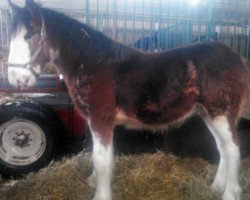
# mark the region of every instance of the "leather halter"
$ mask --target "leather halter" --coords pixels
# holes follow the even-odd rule
[[[45,26],[42,26],[40,36],[41,34],[41,41],[40,39],[39,44],[36,50],[32,56],[29,62],[28,62],[24,64],[20,64],[8,63],[8,67],[25,68],[29,70],[36,78],[39,77],[39,74],[36,72],[35,71],[31,66],[31,65],[35,60],[40,53],[41,51],[44,47],[46,45],[47,37],[44,27]]]

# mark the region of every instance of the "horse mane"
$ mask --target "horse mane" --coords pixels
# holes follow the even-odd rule
[[[82,63],[91,65],[91,67],[107,64],[111,62],[121,62],[128,61],[135,51],[139,53],[137,50],[117,42],[111,39],[106,36],[101,32],[94,29],[89,26],[69,17],[66,15],[47,8],[42,8],[42,14],[45,20],[46,31],[51,42],[53,42],[52,46],[56,49],[60,49],[61,58],[67,55],[66,60],[75,66],[80,66]]]

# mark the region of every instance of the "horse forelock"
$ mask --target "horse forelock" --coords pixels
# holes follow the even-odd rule
[[[12,37],[14,37],[20,29],[21,26],[25,27],[27,29],[29,27],[30,23],[29,24],[30,18],[28,12],[23,8],[18,11],[20,12],[15,13],[14,17],[12,18],[12,22],[10,28],[10,33]]]

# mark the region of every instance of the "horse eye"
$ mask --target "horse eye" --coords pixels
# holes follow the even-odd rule
[[[34,34],[31,32],[29,32],[24,36],[25,40],[28,40],[32,38]]]

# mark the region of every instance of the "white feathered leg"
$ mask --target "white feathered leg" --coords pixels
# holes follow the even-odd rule
[[[240,200],[241,194],[241,189],[238,182],[238,177],[240,165],[240,156],[239,147],[233,140],[233,131],[236,131],[231,129],[236,127],[230,127],[229,121],[226,116],[218,116],[212,120],[207,118],[204,120],[215,139],[220,156],[220,160],[218,168],[212,187],[213,189],[223,193],[222,198],[224,200]]]
[[[96,187],[96,191],[95,195],[94,200],[111,200],[112,198],[111,187],[111,183],[113,168],[113,151],[112,142],[109,144],[103,144],[103,142],[96,132],[92,132],[93,144],[93,158],[94,170],[92,174],[88,179],[90,186],[94,186]]]

